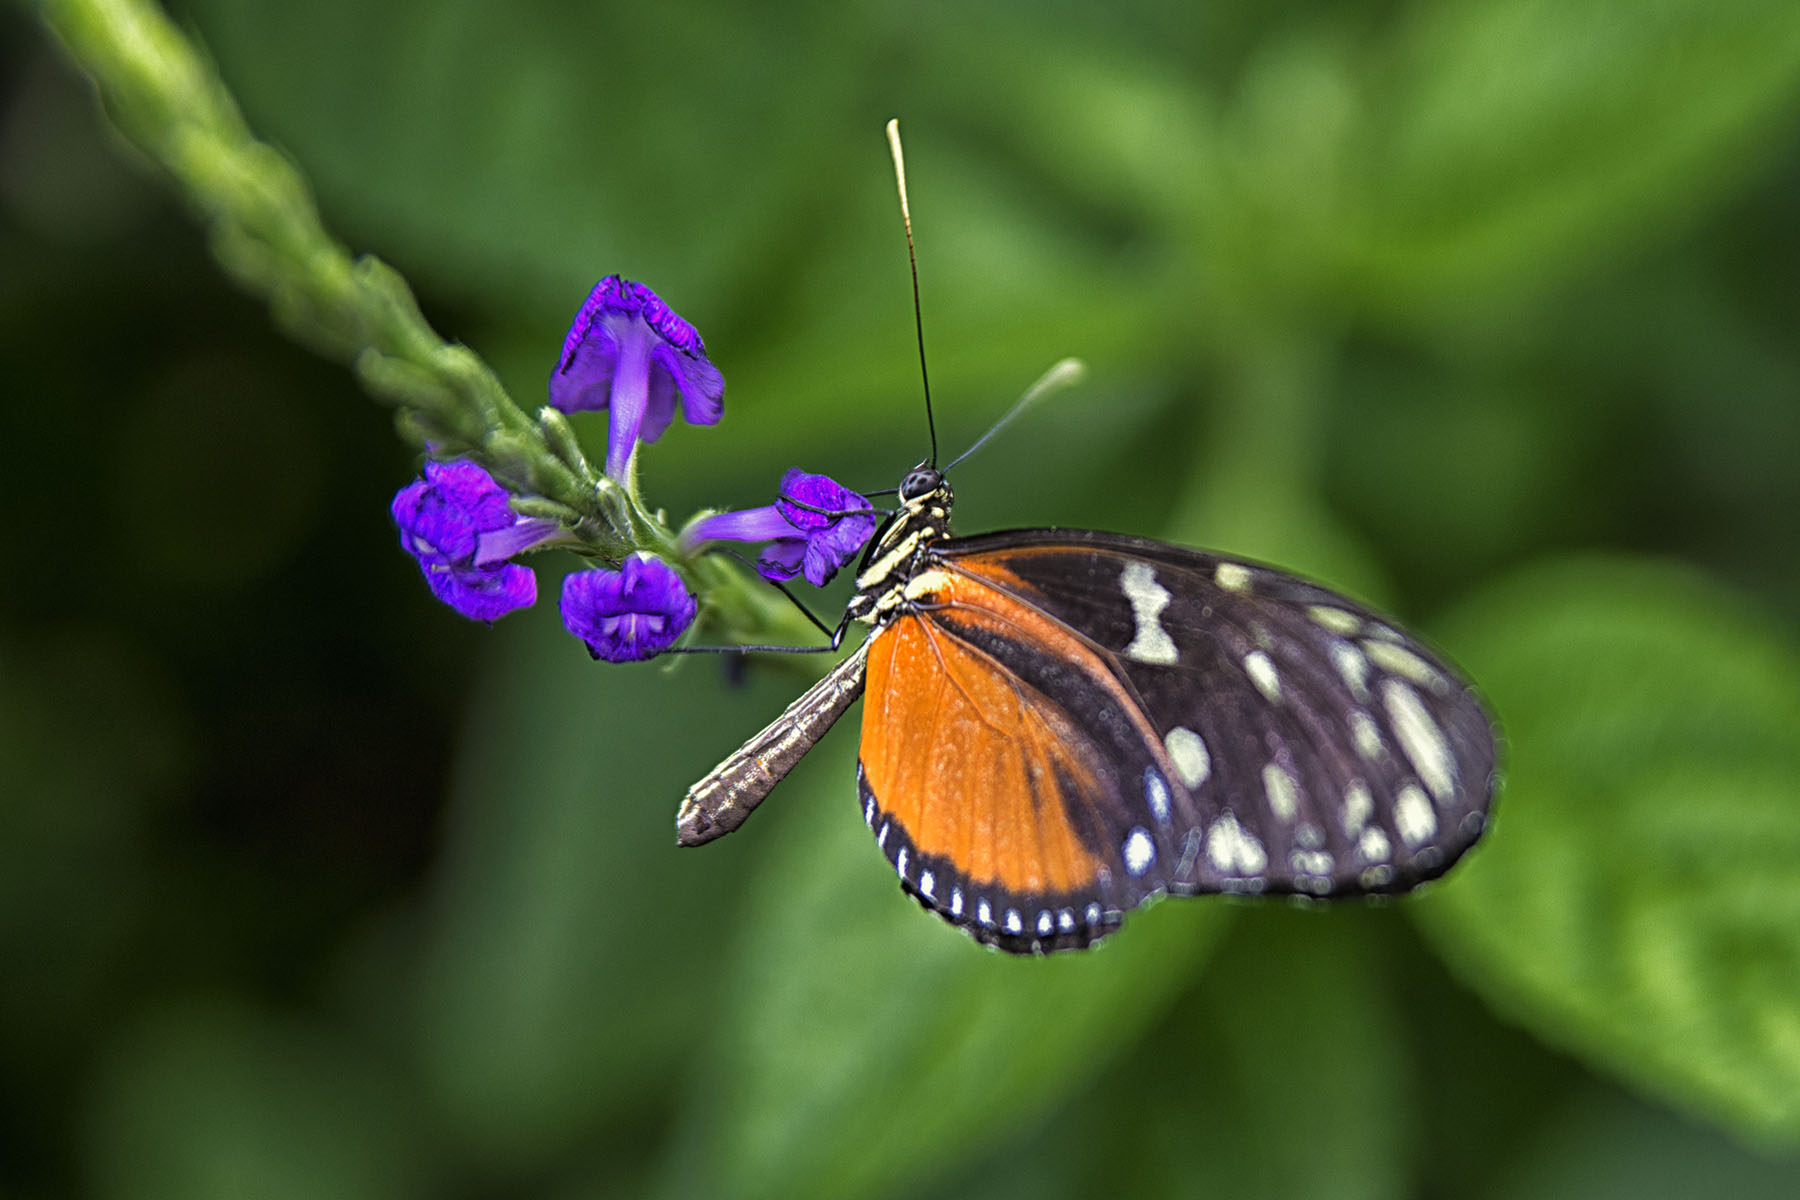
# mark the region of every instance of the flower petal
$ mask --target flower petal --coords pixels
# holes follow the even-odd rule
[[[693,522],[683,534],[684,545],[692,548],[709,541],[733,541],[752,542],[794,536],[794,528],[774,505],[759,508],[718,513]]]
[[[698,605],[679,576],[664,560],[640,551],[627,557],[617,570],[599,569],[576,571],[564,579],[560,608],[566,628],[586,644],[593,658],[616,662],[648,659],[668,649],[693,622]]]

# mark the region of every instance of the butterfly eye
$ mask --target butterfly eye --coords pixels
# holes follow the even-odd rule
[[[921,465],[908,473],[901,483],[899,490],[899,498],[904,502],[915,501],[924,497],[941,487],[943,480],[942,474],[936,469],[928,465]]]

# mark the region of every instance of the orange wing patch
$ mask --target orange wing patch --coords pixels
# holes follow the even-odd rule
[[[877,635],[870,653],[861,752],[865,781],[885,816],[897,821],[919,854],[952,862],[974,886],[992,885],[1018,896],[1070,893],[1091,886],[1102,864],[1083,846],[1068,816],[1065,786],[1083,794],[1095,789],[1094,765],[1081,759],[1079,739],[1063,712],[1027,690],[989,659],[919,617],[903,616]]]

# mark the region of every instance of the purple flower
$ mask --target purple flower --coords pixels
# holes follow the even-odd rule
[[[473,461],[427,462],[423,480],[416,480],[396,493],[391,510],[401,532],[401,546],[415,557],[434,595],[470,619],[491,621],[535,602],[536,578],[531,570],[506,560],[558,534],[556,522],[522,519],[508,507],[508,493]]]
[[[694,328],[671,310],[646,286],[610,275],[597,284],[582,307],[565,340],[559,365],[549,381],[550,404],[563,412],[610,409],[606,475],[620,481],[637,441],[654,442],[672,422],[677,394],[685,420],[693,424],[715,425],[722,415],[723,377],[707,358],[703,342]]]
[[[716,540],[769,542],[758,557],[757,568],[765,577],[783,582],[801,574],[814,586],[822,586],[859,552],[876,527],[876,518],[869,500],[822,475],[804,473],[795,467],[783,476],[778,503],[761,508],[721,513],[696,521],[682,536],[689,547]]]
[[[561,601],[562,618],[567,629],[584,642],[593,658],[613,662],[636,661],[651,658],[668,649],[694,620],[698,606],[677,573],[664,560],[642,551],[627,556],[618,570],[596,569],[577,571],[564,578]]]

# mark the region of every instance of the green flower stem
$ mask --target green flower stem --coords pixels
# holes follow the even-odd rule
[[[286,332],[327,356],[347,362],[372,395],[395,408],[398,433],[408,442],[439,457],[469,457],[516,495],[515,508],[525,515],[555,519],[567,528],[582,551],[614,561],[639,548],[673,560],[700,597],[713,635],[732,642],[816,642],[819,634],[781,596],[718,555],[685,555],[665,520],[646,506],[630,479],[623,485],[594,472],[563,415],[546,407],[534,419],[513,402],[489,367],[470,348],[445,341],[426,321],[409,286],[396,270],[372,256],[354,257],[325,230],[305,177],[287,157],[252,135],[221,79],[198,51],[150,0],[43,0],[42,18],[95,83],[108,112],[122,132],[174,178],[208,223],[215,254],[230,275],[248,290],[267,297],[276,320]]]
[[[209,64],[154,5],[143,0],[45,0],[43,18],[97,85],[107,110],[122,131],[172,176],[209,223],[215,252],[225,269],[247,289],[266,296],[281,327],[322,353],[349,363],[372,394],[395,407],[401,436],[436,455],[473,458],[511,490],[547,498],[598,526],[604,517],[597,495],[605,485],[565,444],[552,445],[544,427],[514,404],[488,366],[468,348],[444,341],[425,320],[406,281],[391,267],[372,257],[353,258],[323,227],[306,181],[291,160],[252,136],[233,100]],[[612,555],[629,550],[629,529],[616,529],[594,548]]]

